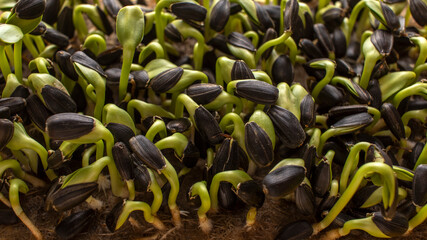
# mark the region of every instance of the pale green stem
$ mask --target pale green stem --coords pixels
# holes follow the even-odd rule
[[[9,197],[11,205],[12,208],[15,213],[20,219],[27,227],[32,233],[36,239],[40,240],[43,238],[40,231],[39,230],[31,221],[27,216],[20,205],[19,192],[26,193],[29,191],[28,186],[22,180],[18,179],[11,179],[10,182]]]
[[[201,205],[197,212],[199,219],[201,219],[206,218],[206,214],[209,210],[211,207],[211,202],[208,190],[205,181],[201,181],[196,183],[191,186],[190,191],[190,199],[197,197],[195,196],[199,196],[201,203]]]
[[[383,176],[385,182],[389,188],[390,194],[390,199],[394,199],[395,194],[394,189],[395,184],[393,171],[391,167],[387,164],[374,162],[370,162],[363,165],[361,167],[356,173],[345,192],[341,196],[326,216],[322,221],[313,225],[313,235],[315,235],[330,225],[336,217],[338,215],[351,199],[359,187],[361,182],[365,179],[366,175],[370,175],[375,173],[380,174]],[[393,200],[389,202],[392,204]]]
[[[31,38],[30,38],[28,34],[25,34],[23,37],[22,41],[23,41],[25,46],[28,50],[32,56],[34,58],[35,58],[39,57],[39,53],[34,44]]]
[[[231,171],[226,171],[218,173],[213,177],[210,188],[211,206],[212,211],[214,212],[218,211],[218,193],[219,187],[221,182],[224,181],[228,182],[232,184],[235,189],[239,183],[248,181],[253,179],[247,174],[247,173],[241,170],[229,170]]]
[[[143,64],[142,63],[145,59],[147,57],[153,52],[155,52],[156,56],[156,59],[163,58],[164,58],[165,54],[164,50],[161,45],[157,42],[152,42],[143,48],[139,56],[138,61],[139,64]]]
[[[349,45],[352,32],[358,16],[360,12],[360,11],[364,9],[366,4],[364,0],[360,1],[353,7],[348,24],[347,32],[345,34],[347,42],[347,46]]]
[[[416,227],[423,223],[427,218],[427,204],[423,206],[414,217],[409,220],[409,225],[406,233],[404,234],[407,235]]]
[[[167,135],[166,125],[165,124],[163,120],[156,120],[150,127],[147,132],[145,136],[148,139],[152,142],[153,142],[156,135],[159,134],[160,138],[162,139],[166,137]]]
[[[427,83],[422,82],[418,82],[406,88],[401,90],[394,96],[393,101],[393,105],[397,108],[398,108],[401,102],[404,99],[410,96],[415,95],[419,95],[423,97],[425,99],[427,99]]]
[[[6,52],[7,60],[8,58],[10,63],[13,67],[14,65],[13,66],[14,62],[14,54],[13,50],[12,45],[6,45],[8,46],[4,46],[4,51]]]
[[[124,205],[121,213],[117,220],[115,230],[117,230],[125,223],[127,219],[130,214],[131,213],[135,211],[143,211],[144,215],[144,218],[147,222],[152,224],[157,228],[163,229],[164,227],[160,220],[151,214],[151,210],[150,206],[146,203],[141,201],[126,201],[125,205]],[[156,226],[160,221],[161,226]]]
[[[149,186],[149,190],[153,193],[153,201],[151,205],[151,212],[153,215],[157,215],[157,213],[160,208],[162,204],[163,198],[163,194],[161,189],[152,170],[148,168],[146,169],[148,170],[150,177],[151,181]]]
[[[210,110],[216,110],[220,109],[225,105],[227,105],[227,112],[231,112],[233,108],[234,105],[235,107],[233,112],[237,114],[241,113],[243,108],[242,103],[242,102],[239,98],[224,91],[219,95],[211,102],[203,106],[207,109]]]
[[[427,118],[427,109],[424,109],[420,110],[414,110],[408,111],[403,114],[401,118],[404,125],[405,126],[407,126],[410,119],[417,119],[422,122],[425,123]]]
[[[326,73],[323,79],[319,81],[313,89],[312,92],[312,97],[317,101],[318,96],[323,88],[330,82],[334,74],[335,70],[335,65],[326,64],[325,69]]]
[[[271,47],[273,47],[279,44],[283,43],[291,36],[292,32],[290,31],[285,31],[281,36],[275,39],[273,39],[264,43],[256,52],[255,55],[255,63],[258,63],[259,61],[259,60],[264,52]]]
[[[124,99],[127,92],[129,74],[135,50],[132,46],[123,46],[123,61],[120,78],[119,87],[119,101],[121,101]]]
[[[7,78],[7,76],[11,73],[12,73],[8,60],[5,53],[5,46],[0,45],[0,68],[3,75],[6,80]]]
[[[97,147],[98,146],[94,145],[93,146],[86,148],[84,152],[83,151],[82,160],[82,167],[90,166],[89,165],[90,156],[96,151]]]
[[[419,65],[424,64],[427,58],[427,40],[424,38],[426,37],[413,37],[409,39],[416,44],[418,46],[419,50],[419,54],[416,62],[414,68],[418,67]]]
[[[188,144],[188,140],[186,136],[180,133],[175,133],[171,136],[165,137],[155,143],[156,147],[160,149],[160,150],[172,148],[175,152],[177,156],[181,158]]]
[[[164,158],[166,163],[165,168],[159,171],[165,176],[169,183],[171,188],[170,189],[168,200],[168,205],[172,215],[173,221],[176,226],[180,226],[181,225],[180,214],[179,209],[176,203],[176,200],[178,196],[180,185],[179,187],[179,182],[177,174],[174,168],[169,162],[166,158]]]
[[[245,137],[244,123],[242,119],[238,114],[234,113],[227,113],[221,120],[219,124],[220,127],[223,132],[227,130],[228,126],[232,123],[233,130],[231,134],[231,135],[238,143],[241,148],[246,152]]]
[[[251,39],[253,47],[254,46],[258,46],[259,39],[258,34],[254,31],[248,31],[244,33],[244,36],[250,39]]]
[[[39,53],[43,52],[45,50],[46,46],[41,36],[36,36],[30,35],[30,36],[35,44],[36,44],[37,49]]]
[[[196,109],[198,106],[188,95],[184,94],[180,94],[177,99],[175,106],[175,117],[178,118],[182,118],[183,116],[184,107],[186,108],[191,117],[192,118]]]
[[[365,56],[365,60],[363,70],[362,75],[360,79],[359,84],[363,89],[367,89],[371,76],[373,70],[375,66],[376,62],[382,58],[382,55],[378,53],[379,52],[375,50],[370,52],[369,53],[369,54]],[[369,39],[365,41],[370,41]]]
[[[339,190],[340,194],[343,194],[347,187],[347,185],[350,176],[357,166],[359,161],[359,154],[362,150],[366,152],[371,144],[372,143],[364,142],[360,142],[352,146],[342,171],[341,173]]]
[[[101,140],[100,140],[95,143],[96,147],[96,160],[97,160],[104,156],[104,142]]]

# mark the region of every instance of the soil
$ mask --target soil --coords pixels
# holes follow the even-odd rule
[[[218,240],[232,239],[237,240],[266,240],[275,238],[281,226],[294,221],[304,219],[310,222],[315,222],[314,218],[302,216],[296,208],[295,204],[289,201],[267,198],[262,208],[258,209],[256,217],[257,221],[252,229],[245,228],[245,219],[248,208],[239,205],[233,210],[222,210],[218,213],[208,215],[214,225],[210,234],[203,233],[198,226],[197,209],[200,204],[199,200],[189,200],[187,194],[191,184],[195,182],[197,178],[201,177],[203,171],[202,164],[198,164],[182,181],[178,204],[183,214],[181,215],[183,226],[179,229],[174,227],[171,220],[171,216],[165,206],[160,209],[158,216],[166,227],[167,231],[158,231],[144,220],[142,212],[133,212],[130,219],[119,229],[113,233],[109,231],[105,223],[106,216],[117,202],[122,200],[114,197],[109,190],[105,191],[99,191],[93,196],[97,199],[103,201],[103,207],[97,213],[84,232],[78,235],[74,239],[102,240],[117,239],[146,240],[165,240],[169,239],[180,240],[199,240],[203,239]],[[84,203],[70,211],[59,213],[52,210],[44,211],[44,197],[47,189],[38,189],[21,196],[21,204],[25,212],[33,222],[40,230],[45,240],[59,239],[55,232],[55,226],[64,218],[73,212],[88,209],[88,204]],[[0,240],[26,240],[35,239],[22,222],[12,225],[0,225]],[[414,230],[412,234],[408,237],[395,238],[404,240],[425,239],[427,225],[423,224]],[[361,239],[376,239],[362,231],[352,231],[351,235],[341,238],[350,240]],[[146,199],[149,204],[149,198],[151,194],[140,193],[136,199]],[[320,239],[326,230],[311,239]]]

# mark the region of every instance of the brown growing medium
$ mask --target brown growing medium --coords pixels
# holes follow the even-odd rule
[[[301,219],[305,219],[311,222],[316,221],[311,217],[305,217],[299,214],[294,203],[284,200],[275,200],[268,198],[257,214],[257,222],[251,230],[244,228],[247,209],[243,205],[233,210],[223,210],[216,214],[208,214],[213,224],[213,231],[208,235],[203,233],[198,226],[197,209],[200,204],[198,200],[190,201],[186,195],[191,184],[200,180],[203,174],[203,160],[198,165],[183,179],[178,200],[180,210],[186,211],[187,215],[182,215],[183,226],[179,230],[173,227],[167,207],[163,207],[159,212],[159,217],[167,227],[166,231],[160,232],[156,230],[143,219],[142,212],[135,212],[131,214],[132,219],[126,222],[124,226],[114,233],[109,232],[105,224],[105,217],[112,208],[120,199],[112,196],[110,191],[99,191],[94,197],[105,202],[103,208],[97,212],[96,216],[85,232],[78,235],[75,239],[101,240],[118,239],[145,240],[155,239],[194,240],[200,240],[204,239],[219,240],[229,239],[238,240],[258,239],[263,240],[273,239],[282,225]],[[58,213],[53,210],[46,212],[44,208],[44,195],[47,189],[38,189],[21,196],[21,203],[25,212],[40,230],[46,240],[59,239],[54,229],[58,222],[72,212]],[[0,240],[27,240],[34,239],[28,229],[21,223],[8,226],[0,226]],[[414,230],[410,237],[394,238],[397,239],[424,239],[427,226],[423,224]],[[352,234],[341,239],[376,239],[364,232],[353,231]],[[84,203],[72,211],[88,209],[88,204]],[[257,172],[258,176],[264,176],[267,169],[261,169]],[[138,198],[146,198],[149,194],[140,194]],[[323,236],[320,234],[313,239],[319,239]],[[263,179],[257,176],[256,180]]]

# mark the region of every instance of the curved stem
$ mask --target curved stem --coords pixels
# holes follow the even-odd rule
[[[196,183],[191,186],[189,196],[190,194],[190,199],[193,199],[197,197],[195,196],[199,196],[201,203],[201,205],[197,212],[198,215],[201,228],[204,229],[203,227],[208,220],[206,214],[209,210],[211,206],[211,202],[208,190],[205,181],[201,181]],[[208,229],[207,229],[203,231],[208,232],[210,231],[209,226],[207,223]]]
[[[343,194],[347,187],[347,184],[349,180],[350,174],[354,171],[358,164],[359,160],[359,155],[360,151],[364,151],[367,152],[368,148],[373,144],[366,142],[359,142],[352,147],[345,162],[345,164],[341,173],[339,190],[340,194]]]
[[[83,46],[84,47],[88,49],[97,56],[102,52],[105,51],[107,46],[104,38],[99,34],[91,34],[86,38],[84,43]]]
[[[23,82],[22,63],[22,40],[21,40],[14,44],[14,62],[15,74],[19,82],[20,80],[21,84]]]
[[[238,143],[241,148],[246,152],[245,137],[245,129],[243,120],[238,114],[234,113],[227,113],[221,120],[219,124],[220,127],[223,132],[225,132],[230,124],[234,125],[233,126],[233,130],[231,134],[231,135]]]
[[[89,165],[90,156],[96,151],[97,147],[98,146],[95,145],[91,146],[85,149],[82,156],[82,167],[90,166]]]
[[[175,108],[175,117],[178,118],[182,118],[183,116],[184,107],[186,108],[188,113],[190,114],[191,118],[194,116],[194,113],[196,109],[198,106],[194,101],[192,98],[185,94],[180,94],[177,98]]]
[[[167,135],[166,125],[165,124],[163,120],[158,120],[160,119],[156,120],[155,120],[146,133],[145,137],[151,141],[152,142],[153,142],[156,135],[159,134],[160,138],[162,139],[166,137]]]
[[[419,95],[421,96],[425,99],[427,99],[427,83],[419,82],[418,82],[406,88],[401,90],[394,96],[393,101],[393,105],[397,108],[398,108],[402,100],[412,95]]]
[[[168,205],[172,215],[172,219],[174,223],[175,226],[179,227],[181,226],[181,222],[179,209],[176,203],[176,200],[178,196],[180,185],[179,187],[179,182],[177,174],[174,168],[165,157],[165,161],[166,163],[165,168],[161,170],[161,172],[167,179],[169,183],[171,188],[170,189],[168,200]]]
[[[326,73],[323,79],[319,81],[313,89],[312,92],[312,97],[317,101],[318,96],[322,89],[331,81],[335,71],[335,64],[332,62],[328,60],[329,61],[325,61],[325,64],[321,64],[319,66],[315,66],[318,64],[311,64],[309,65],[315,68],[318,68],[322,65],[321,67],[325,69]]]
[[[285,31],[282,35],[277,38],[271,40],[266,42],[256,51],[255,56],[255,63],[259,63],[258,62],[264,52],[271,47],[275,46],[279,44],[283,43],[291,36],[292,32],[290,31]]]
[[[419,37],[411,37],[410,40],[415,43],[416,47],[417,45],[419,49],[419,54],[416,62],[414,66],[414,68],[418,67],[419,65],[424,64],[427,58],[427,40],[423,37],[417,36]]]
[[[369,38],[367,39],[363,45],[364,51],[362,51],[368,53],[366,54],[365,55],[365,60],[362,75],[360,79],[359,84],[363,89],[367,89],[371,76],[373,70],[375,66],[376,62],[382,58],[381,54],[378,51],[374,50],[366,50],[364,49],[369,48],[370,45],[373,45]],[[364,47],[367,46],[369,47]]]
[[[374,173],[382,175],[385,183],[384,190],[386,185],[390,194],[389,196],[391,200],[394,199],[395,193],[395,184],[394,176],[392,168],[388,165],[383,163],[374,162],[370,162],[363,165],[361,167],[356,173],[345,192],[341,196],[326,216],[322,221],[313,225],[313,235],[315,235],[319,232],[325,228],[329,226],[336,217],[342,210],[351,199],[359,187],[360,183],[364,180],[366,176],[374,174]],[[394,202],[390,201],[390,205]]]
[[[22,180],[18,179],[14,179],[10,180],[9,198],[10,200],[11,206],[16,215],[27,227],[32,233],[33,234],[35,238],[40,240],[43,238],[40,231],[39,230],[31,221],[24,212],[20,204],[19,196],[19,192],[26,193],[29,191],[28,186]]]
[[[361,10],[362,10],[365,8],[366,4],[364,0],[360,1],[353,7],[348,24],[347,32],[345,34],[347,42],[347,46],[349,45],[352,32],[358,16]]]
[[[211,208],[213,212],[219,211],[218,210],[218,194],[219,186],[222,181],[224,181],[228,182],[232,184],[235,189],[239,183],[248,181],[253,179],[247,174],[247,173],[241,170],[229,170],[231,171],[226,171],[215,174],[215,175],[212,180],[209,193],[210,193],[211,201]]]
[[[416,227],[424,222],[427,218],[427,204],[423,206],[414,217],[409,220],[409,224],[407,232],[404,234],[407,235]]]
[[[150,116],[157,116],[175,119],[175,115],[169,112],[157,105],[149,103],[137,99],[133,99],[128,102],[127,109],[127,111],[135,122],[135,118],[134,113],[135,109],[140,113],[141,119],[144,119]]]
[[[241,99],[224,91],[221,94],[216,97],[213,101],[209,103],[204,105],[205,108],[209,110],[216,110],[221,109],[224,105],[228,105],[227,108],[229,111],[226,112],[231,112],[231,111],[234,105],[234,113],[239,114],[243,111],[243,107]]]
[[[117,220],[115,230],[119,229],[126,221],[129,215],[134,211],[143,211],[144,215],[144,219],[149,223],[153,224],[154,227],[160,230],[164,230],[166,228],[165,227],[161,221],[157,218],[151,214],[151,210],[150,206],[146,203],[141,201],[126,201],[124,205],[121,213]]]
[[[155,52],[156,56],[156,59],[163,58],[164,58],[165,54],[164,50],[161,45],[157,42],[150,42],[148,45],[143,48],[139,56],[138,61],[139,64],[143,64],[141,63],[153,52]]]
[[[410,119],[417,119],[423,123],[426,123],[427,115],[427,109],[424,109],[420,110],[414,110],[408,111],[403,114],[401,118],[404,125],[405,126],[407,126]]]
[[[150,181],[149,189],[153,194],[153,201],[151,205],[151,212],[153,215],[157,215],[157,213],[160,208],[162,204],[163,198],[163,194],[161,189],[152,170],[148,168],[147,169],[149,173],[151,182]]]
[[[188,140],[186,136],[180,133],[175,133],[172,135],[164,138],[155,143],[156,147],[160,149],[160,150],[165,149],[172,148],[176,154],[179,158],[182,158],[185,150],[188,144]]]
[[[0,176],[3,176],[4,171],[8,169],[12,169],[14,175],[19,178],[29,182],[35,187],[42,187],[46,186],[46,183],[40,179],[36,177],[32,176],[28,174],[24,171],[22,170],[18,161],[14,159],[6,159],[8,160],[4,160],[0,161]]]

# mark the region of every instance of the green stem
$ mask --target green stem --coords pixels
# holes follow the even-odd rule
[[[183,157],[184,151],[186,148],[188,144],[188,140],[186,136],[180,133],[175,133],[172,135],[164,138],[155,143],[156,147],[160,149],[159,150],[172,148],[175,152],[178,157],[181,158]]]
[[[36,36],[30,35],[31,39],[32,37],[33,42],[35,42],[37,49],[39,53],[43,52],[45,50],[46,46],[41,36]]]
[[[407,235],[416,227],[424,222],[427,218],[427,204],[423,206],[414,217],[409,220],[409,225],[406,233],[404,234]]]
[[[364,9],[366,4],[364,0],[361,0],[363,1],[359,1],[353,8],[348,23],[347,33],[346,31],[345,35],[347,42],[347,46],[349,45],[352,32],[358,16],[360,12],[360,11]]]
[[[375,66],[376,62],[382,58],[382,55],[374,48],[369,49],[371,50],[364,50],[370,47],[370,45],[373,45],[369,38],[367,39],[363,45],[364,51],[362,51],[367,53],[365,57],[364,65],[362,75],[360,79],[359,84],[363,89],[367,89],[371,76],[373,70]]]
[[[164,169],[160,170],[162,174],[164,174],[169,183],[171,188],[170,189],[168,200],[168,205],[172,215],[173,221],[176,227],[181,225],[180,214],[179,209],[176,203],[176,200],[178,196],[180,185],[179,187],[179,182],[177,174],[174,168],[165,157],[165,160],[166,164]]]
[[[418,78],[422,72],[427,70],[427,63],[422,63],[424,64],[421,64],[418,66],[413,69],[415,70],[413,70],[416,75],[416,79],[418,79]]]
[[[101,140],[100,140],[95,143],[96,149],[96,158],[95,156],[96,160],[97,160],[104,156],[104,142]]]
[[[14,159],[6,159],[8,160],[4,160],[0,161],[0,176],[3,176],[3,174],[7,169],[11,169],[16,177],[31,183],[34,187],[45,187],[46,183],[38,178],[28,174],[24,171],[22,169],[18,161]]]
[[[85,149],[84,153],[83,151],[82,160],[82,167],[84,167],[89,166],[90,156],[96,151],[97,147],[98,146],[94,145],[92,146],[91,146]]]
[[[127,91],[129,74],[130,74],[131,66],[135,50],[134,48],[130,49],[129,46],[123,46],[123,61],[120,78],[119,87],[119,101],[123,101],[126,95]]]
[[[418,82],[406,88],[401,90],[394,96],[393,101],[393,105],[397,108],[398,108],[401,102],[404,99],[410,96],[415,95],[419,95],[423,97],[425,99],[427,99],[427,83],[422,82]]]
[[[219,124],[220,127],[223,132],[227,131],[230,124],[232,124],[233,129],[231,135],[238,143],[241,148],[246,152],[245,137],[245,129],[243,119],[236,113],[227,113],[221,120]]]
[[[0,68],[4,78],[6,79],[9,74],[12,73],[8,60],[5,53],[5,46],[0,45]]]
[[[166,137],[167,135],[166,125],[165,124],[163,120],[158,120],[160,119],[156,120],[155,120],[146,133],[145,137],[151,141],[152,142],[153,142],[156,135],[159,134],[160,138],[162,139]]]
[[[188,113],[190,114],[191,118],[193,117],[196,109],[196,108],[200,107],[194,101],[192,98],[185,94],[180,94],[177,98],[175,106],[175,117],[177,118],[181,118],[183,117],[184,107],[186,108]]]
[[[191,186],[190,191],[190,199],[194,199],[197,196],[199,196],[201,203],[201,205],[197,212],[199,219],[203,219],[206,218],[206,214],[209,210],[211,207],[211,202],[209,194],[206,183],[206,181],[199,181],[201,182],[197,182]]]
[[[424,64],[427,58],[427,40],[423,37],[417,36],[419,37],[411,37],[410,39],[419,49],[419,54],[416,62],[414,68],[418,67],[419,65]]]
[[[414,168],[414,172],[416,168],[417,167],[421,164],[427,164],[427,145],[426,143],[421,153],[418,158]]]
[[[321,64],[323,69],[325,69],[326,73],[323,79],[319,81],[313,89],[312,92],[312,97],[317,101],[318,96],[322,89],[330,82],[331,82],[333,76],[335,72],[335,64],[330,61],[326,61],[325,64]],[[320,68],[318,67],[313,67],[316,68]]]
[[[366,176],[376,173],[382,175],[386,186],[389,188],[390,194],[390,199],[394,199],[395,191],[395,183],[393,171],[391,167],[387,164],[374,162],[370,162],[363,165],[361,167],[356,173],[345,192],[341,196],[326,216],[322,221],[313,225],[313,235],[315,235],[330,225],[336,217],[338,215],[351,199],[356,191],[358,190],[360,183],[364,180]],[[394,202],[390,201],[390,205]],[[384,208],[389,207],[388,205]]]
[[[219,95],[211,102],[203,106],[207,109],[210,110],[216,110],[221,109],[224,105],[228,105],[227,108],[230,111],[226,111],[230,113],[234,106],[234,113],[239,114],[242,112],[243,107],[241,99],[224,91]]]
[[[425,123],[427,118],[427,109],[424,109],[420,110],[414,110],[408,111],[403,114],[401,118],[404,125],[405,126],[407,126],[410,119],[417,119],[423,123]]]
[[[25,46],[28,50],[32,56],[34,58],[40,57],[39,56],[39,52],[34,45],[33,41],[32,40],[27,33],[26,35],[25,33],[22,40]]]
[[[86,38],[84,43],[83,46],[84,48],[88,49],[97,56],[102,52],[105,51],[107,46],[104,38],[99,34],[91,34]]]
[[[135,108],[139,113],[142,119],[144,119],[151,116],[158,116],[168,118],[175,119],[175,115],[169,112],[157,105],[149,103],[137,99],[133,99],[128,102],[127,109],[127,111],[134,121],[135,121],[135,114],[134,116]]]
[[[21,40],[14,44],[14,60],[15,74],[19,82],[20,80],[21,84],[23,82],[22,63],[22,40]]]
[[[343,194],[347,187],[347,184],[349,180],[350,175],[357,167],[359,160],[359,155],[360,151],[364,151],[366,153],[368,149],[372,144],[367,142],[359,142],[352,147],[350,151],[342,171],[341,173],[339,190],[340,194]]]
[[[211,208],[213,212],[217,212],[218,210],[218,194],[219,186],[222,181],[224,181],[228,182],[232,184],[235,189],[239,183],[248,181],[253,179],[247,174],[247,173],[241,170],[229,170],[231,171],[226,171],[218,173],[213,177],[211,184],[209,194],[210,192],[211,202]]]
[[[7,59],[9,59],[10,65],[11,63],[13,67],[14,59],[14,55],[12,45],[6,45],[8,46],[4,46],[4,50],[6,53]]]
[[[43,238],[40,231],[39,230],[31,221],[24,212],[20,204],[19,193],[19,192],[26,193],[29,191],[28,186],[22,180],[18,179],[11,179],[10,182],[9,197],[12,208],[15,213],[20,219],[27,227],[32,233],[36,239],[40,240]]]
[[[161,189],[152,170],[148,168],[146,169],[148,170],[150,177],[151,181],[149,186],[149,190],[153,193],[153,201],[151,205],[151,212],[153,215],[157,215],[157,213],[160,208],[162,204],[163,198],[163,194]]]
[[[256,51],[255,56],[255,63],[258,63],[259,61],[259,60],[264,52],[271,47],[275,46],[279,44],[283,43],[291,36],[292,32],[290,31],[286,31],[279,37],[266,42]]]
[[[153,52],[155,52],[156,56],[156,59],[163,58],[164,58],[165,54],[164,50],[161,45],[157,42],[150,42],[148,45],[143,48],[139,56],[138,61],[139,64],[143,64],[141,63]]]
[[[151,214],[151,210],[150,206],[146,203],[141,201],[128,201],[130,200],[126,201],[124,205],[121,213],[117,220],[115,230],[119,229],[126,221],[129,215],[134,211],[143,211],[144,215],[144,219],[149,223],[153,224],[154,227],[160,230],[162,230],[165,228],[162,222],[157,218],[153,215]]]
[[[258,46],[259,39],[258,34],[254,31],[248,31],[244,33],[244,36],[250,39],[251,39],[253,47],[254,46]]]

